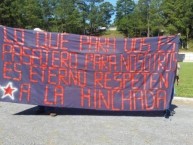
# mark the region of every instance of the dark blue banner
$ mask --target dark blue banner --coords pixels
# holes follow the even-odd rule
[[[172,93],[174,79],[177,60],[177,56],[179,41],[178,36],[166,36],[147,38],[139,38],[123,39],[107,38],[61,33],[41,32],[30,30],[12,28],[0,26],[0,101],[48,106],[81,108],[101,110],[124,111],[143,111],[164,110],[168,108]]]

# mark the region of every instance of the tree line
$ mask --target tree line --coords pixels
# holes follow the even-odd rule
[[[12,27],[15,27],[31,29],[38,27],[43,29],[47,31],[62,32],[81,34],[85,34],[86,32],[90,32],[90,34],[95,33],[97,28],[101,26],[106,27],[110,25],[110,20],[114,12],[114,8],[112,4],[108,2],[104,2],[104,0],[1,0],[0,5],[0,24]]]
[[[193,0],[139,0],[136,2],[133,0],[117,0],[115,7],[109,2],[102,0],[1,0],[0,5],[0,24],[7,26],[20,28],[31,29],[38,27],[43,29],[47,31],[58,32],[63,32],[79,34],[96,35],[99,33],[100,27],[116,26],[118,30],[122,32],[126,37],[157,36],[165,34],[174,34],[181,33],[185,40],[193,37]],[[115,18],[114,22],[110,22],[114,14]]]

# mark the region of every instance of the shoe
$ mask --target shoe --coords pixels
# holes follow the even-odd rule
[[[55,113],[50,113],[50,116],[54,117],[58,115]]]

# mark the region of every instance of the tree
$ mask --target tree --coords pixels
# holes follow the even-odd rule
[[[30,0],[3,0],[0,4],[1,9],[0,10],[1,15],[0,22],[2,24],[7,26],[23,28],[27,28],[31,29],[35,27],[36,26],[42,25],[42,18],[41,9],[39,4],[38,1]]]
[[[170,34],[175,34],[179,33],[186,34],[186,28],[188,28],[188,24],[189,26],[191,23],[191,19],[189,18],[193,16],[192,10],[193,2],[190,0],[183,0],[185,1],[179,0],[164,0],[162,6],[163,11],[163,15],[165,19],[165,21],[166,31]]]
[[[45,30],[50,31],[56,30],[55,29],[55,25],[53,25],[57,23],[56,20],[57,22],[55,15],[55,13],[56,5],[60,2],[57,0],[58,1],[54,0],[38,0],[41,7],[41,9],[43,24],[45,26],[43,26]]]
[[[100,18],[99,21],[100,19],[99,24],[101,26],[108,27],[110,24],[112,15],[114,14],[114,8],[112,4],[108,2],[104,2],[106,3],[102,3],[99,7],[99,12],[100,10],[99,14]]]
[[[14,1],[10,0],[1,0],[0,5],[0,24],[10,26],[14,26],[14,22],[12,20],[13,16],[12,16],[13,14],[11,12],[11,6]]]
[[[135,5],[134,1],[130,0],[118,0],[116,6],[116,24],[117,26],[119,31],[121,31],[127,38],[130,34],[130,36],[133,36],[134,25],[135,25],[133,20],[134,20],[132,15],[133,15],[134,10],[135,6]]]
[[[160,1],[155,0],[151,0],[149,12],[149,25],[152,37],[153,36],[158,36],[163,34],[164,30],[164,19],[162,15],[163,11],[162,11],[161,7],[163,0],[158,0]]]
[[[89,8],[88,11],[88,24],[89,28],[88,28],[91,34],[93,34],[97,31],[95,30],[99,27],[100,17],[101,19],[99,11],[99,5],[105,0],[86,0],[86,4],[87,3]]]
[[[81,24],[80,28],[81,26],[81,34],[84,34],[85,36],[86,32],[86,22],[88,19],[89,6],[88,6],[84,0],[78,0],[77,3],[77,8],[80,14],[81,20],[82,18],[82,23],[79,24]]]
[[[75,4],[76,6],[76,1],[74,0],[58,0],[58,2],[56,6],[56,8],[54,12],[54,16],[56,23],[54,26],[58,29],[56,30],[60,32],[74,33],[78,33],[78,29],[80,29],[80,16],[77,9],[76,10]]]
[[[155,36],[160,35],[164,28],[162,12],[161,8],[162,0],[156,1],[158,0],[139,0],[138,3],[135,8],[133,14],[132,12],[133,21],[135,36],[147,36],[147,37],[151,36]]]
[[[118,0],[116,4],[116,21],[118,21],[122,19],[122,18],[127,16],[128,15],[132,13],[135,7],[135,4],[133,0]]]
[[[189,37],[193,38],[193,1],[191,0],[187,0],[187,1],[184,6],[186,11],[185,16],[185,22],[187,26],[186,31],[186,36],[188,40],[188,36]]]
[[[151,32],[150,31],[150,12],[151,0],[139,0],[138,3],[137,8],[138,14],[140,18],[141,23],[140,21],[141,25],[142,24],[140,29],[142,29],[143,33],[145,32],[147,36],[148,37],[149,37]]]
[[[21,22],[22,27],[29,29],[32,29],[36,27],[43,27],[43,23],[41,7],[39,3],[37,2],[39,1],[29,0],[22,0],[22,1],[20,0],[19,4],[17,4],[18,8],[18,13],[17,13],[18,15],[17,20],[18,24]]]
[[[179,0],[164,0],[162,7],[163,9],[163,15],[165,19],[165,28],[167,33],[171,34],[175,34],[180,33],[182,34],[182,38],[185,45],[184,47],[187,47],[187,41],[189,37],[189,35],[192,35],[192,30],[193,8],[193,4],[192,0],[183,0],[185,1]]]

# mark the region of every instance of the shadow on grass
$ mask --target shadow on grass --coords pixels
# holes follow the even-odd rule
[[[165,113],[165,111],[108,111],[94,110],[86,109],[68,108],[56,108],[52,109],[50,108],[46,108],[45,113],[40,114],[36,114],[36,110],[38,109],[37,105],[36,107],[31,108],[17,113],[13,115],[48,115],[52,112],[54,112],[58,115],[73,115],[73,116],[77,115],[94,116],[130,116],[147,117],[163,117]],[[178,107],[177,106],[173,104],[172,103],[171,110],[173,110]]]

